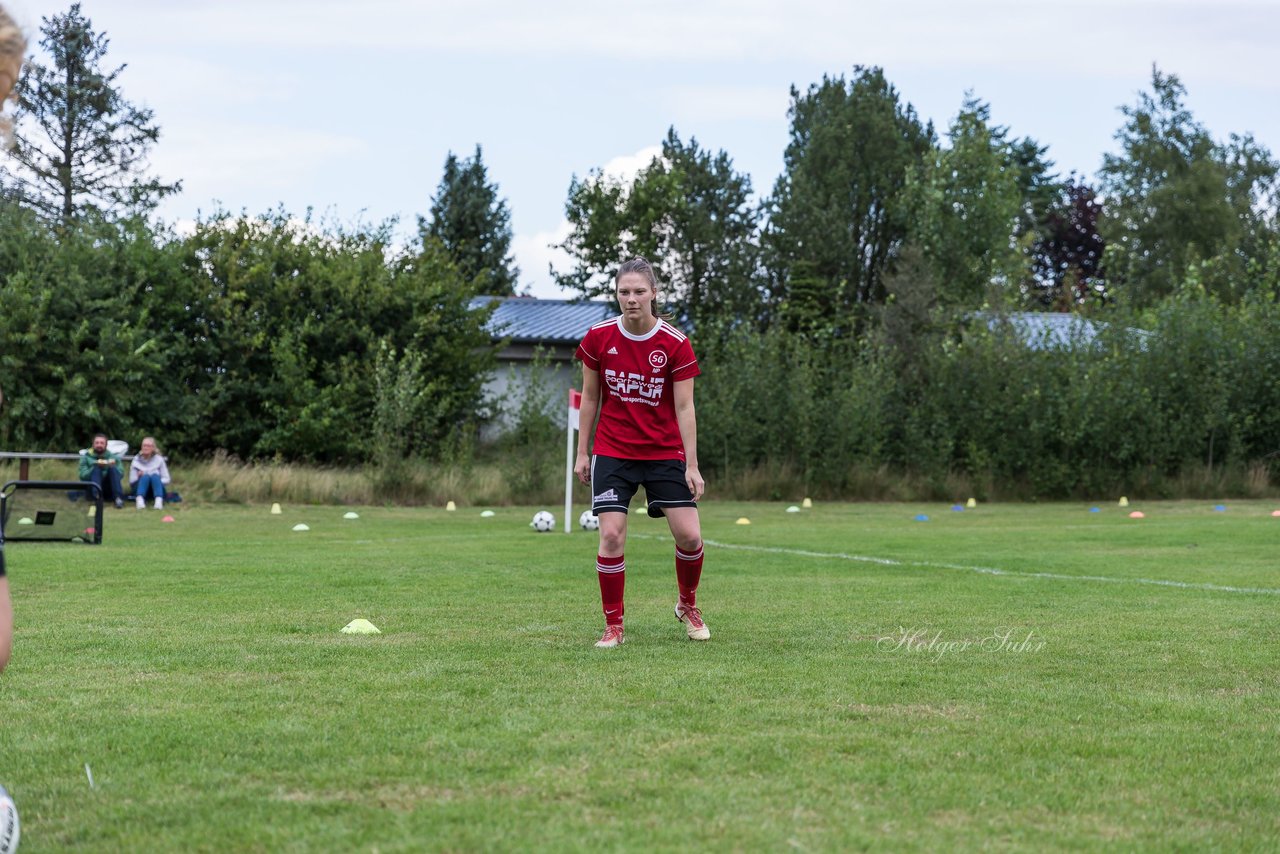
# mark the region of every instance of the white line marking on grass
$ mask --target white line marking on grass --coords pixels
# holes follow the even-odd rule
[[[1162,579],[1127,578],[1042,572],[1027,572],[987,567],[924,561],[901,560],[888,558],[841,553],[816,552],[807,550],[733,544],[704,539],[705,544],[718,548],[850,561],[891,566],[937,568],[1019,578],[1033,578],[1125,584],[1135,584],[1234,593],[1274,595],[1280,595],[1280,589],[1270,588],[1237,587],[1207,583],[1193,583]],[[661,537],[640,535],[643,539],[665,539]]]

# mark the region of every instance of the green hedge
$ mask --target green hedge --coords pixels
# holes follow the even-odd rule
[[[484,326],[488,313],[468,308],[473,292],[432,241],[394,251],[388,225],[347,228],[293,218],[279,210],[257,218],[216,214],[182,237],[137,220],[107,221],[89,217],[56,232],[16,205],[0,202],[0,378],[9,405],[0,425],[0,445],[8,449],[65,451],[83,447],[98,430],[137,443],[146,433],[155,435],[165,450],[188,456],[224,451],[243,458],[354,462],[376,458],[388,446],[405,455],[435,456],[484,418],[482,387],[494,350]]]
[[[783,332],[738,332],[718,344],[714,335],[701,347],[704,373],[697,388],[702,466],[722,476],[750,468],[787,466],[809,491],[848,496],[871,470],[884,469],[934,485],[921,491],[942,496],[958,478],[978,489],[998,483],[1003,495],[1050,497],[1106,495],[1139,487],[1168,491],[1179,476],[1198,471],[1274,471],[1280,454],[1280,307],[1272,297],[1259,297],[1228,306],[1192,288],[1139,315],[1114,314],[1103,321],[1098,339],[1060,348],[1027,341],[1014,325],[967,318],[939,323],[908,354],[896,353],[873,335],[860,342],[822,342]]]
[[[468,309],[473,290],[431,243],[393,250],[387,226],[346,228],[294,219],[279,211],[260,217],[213,216],[182,236],[136,221],[85,221],[56,233],[14,204],[0,203],[0,380],[7,398],[0,437],[4,449],[66,451],[84,446],[97,429],[135,441],[154,433],[167,451],[189,457],[227,453],[245,459],[381,465],[390,484],[406,477],[394,464],[415,457],[467,465],[476,428],[501,401],[484,401],[481,386],[494,361],[483,313]],[[704,372],[697,395],[701,461],[706,472],[741,497],[784,497],[797,491],[834,497],[958,497],[957,491],[1022,498],[1186,492],[1188,476],[1227,490],[1265,490],[1280,457],[1280,305],[1262,289],[1238,303],[1224,304],[1192,283],[1141,314],[1105,314],[1097,341],[1065,348],[1030,345],[1013,327],[967,313],[947,316],[937,308],[876,323],[859,339],[776,328],[763,333],[730,323],[694,335]],[[493,452],[520,461],[511,473],[523,491],[558,471],[561,446],[554,420],[526,405],[515,433]]]

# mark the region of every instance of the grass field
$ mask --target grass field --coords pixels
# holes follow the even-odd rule
[[[526,525],[532,509],[503,509],[487,520],[473,510],[359,508],[360,520],[343,521],[344,508],[182,507],[168,525],[155,512],[108,511],[104,545],[12,543],[6,548],[17,619],[14,661],[0,679],[0,781],[15,797],[23,822],[22,851],[392,851],[501,849],[890,850],[1105,848],[1262,850],[1280,840],[1280,526],[1270,503],[1146,503],[1141,521],[1110,505],[991,505],[960,513],[938,505],[833,505],[789,515],[783,505],[708,503],[702,512],[708,554],[699,598],[714,639],[691,644],[674,618],[671,545],[662,523],[633,515],[628,555],[627,645],[611,652],[592,648],[601,628],[592,534],[536,535]],[[358,638],[337,631],[356,616],[372,620],[384,634]]]

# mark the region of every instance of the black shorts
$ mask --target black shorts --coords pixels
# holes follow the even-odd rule
[[[665,507],[698,507],[685,480],[686,467],[684,460],[634,460],[594,455],[591,463],[592,511],[595,516],[607,512],[628,512],[630,501],[642,484],[646,492],[648,515],[654,518],[663,517]]]

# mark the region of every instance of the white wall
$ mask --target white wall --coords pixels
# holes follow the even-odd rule
[[[484,386],[485,396],[497,414],[496,418],[483,428],[480,435],[481,441],[493,441],[512,425],[535,370],[541,375],[544,395],[551,401],[550,412],[558,421],[562,421],[567,407],[567,393],[570,388],[581,388],[581,366],[572,357],[574,348],[562,347],[552,350],[548,364],[535,366],[533,362],[534,350],[533,345],[509,345],[499,354],[496,368]]]

